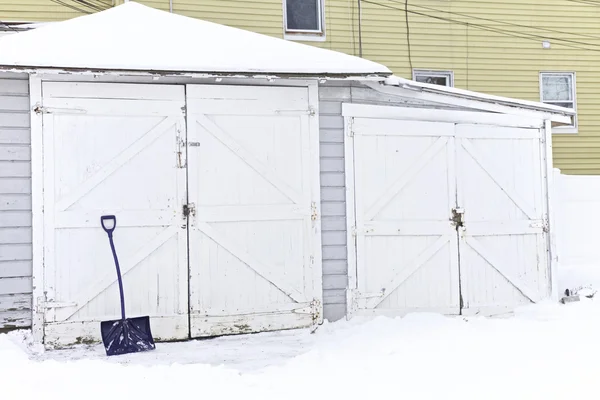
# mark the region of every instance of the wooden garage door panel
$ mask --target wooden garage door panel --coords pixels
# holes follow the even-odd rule
[[[130,316],[150,314],[153,333],[157,340],[184,338],[188,336],[187,315],[187,234],[181,210],[186,199],[185,172],[176,152],[185,138],[185,122],[182,109],[185,100],[183,87],[168,86],[160,103],[168,104],[157,113],[149,114],[156,101],[142,99],[144,93],[160,96],[160,88],[139,85],[140,96],[126,101],[126,108],[119,105],[119,96],[134,96],[119,84],[93,84],[83,85],[64,83],[47,85],[48,93],[60,92],[62,97],[52,97],[52,106],[44,116],[44,217],[45,267],[44,284],[46,293],[45,342],[52,345],[70,344],[83,340],[99,340],[98,321],[119,317],[119,299],[116,283],[116,272],[107,236],[100,226],[100,215],[115,214],[118,220],[114,236],[124,281],[126,313]],[[170,99],[174,91],[179,91],[179,99]],[[82,101],[78,96],[88,97]]]
[[[547,224],[547,213],[544,201],[543,170],[539,129],[510,128],[464,125],[458,124],[457,135],[470,136],[466,138],[457,138],[458,182],[458,202],[465,209],[464,220],[465,229],[460,231],[461,285],[464,314],[505,312],[520,304],[536,302],[546,297],[550,291],[547,249],[547,235],[544,228]],[[494,134],[492,140],[486,136],[488,130]]]
[[[232,129],[227,131],[217,126],[206,118],[201,116],[201,121],[196,121],[194,128],[198,135],[201,145],[196,149],[190,150],[192,156],[202,160],[202,173],[198,174],[198,186],[208,188],[219,187],[219,190],[206,190],[196,199],[198,206],[262,205],[279,204],[293,204],[299,194],[281,175],[268,166],[252,152],[233,139],[233,135],[229,133]]]
[[[70,155],[56,160],[56,173],[61,176],[61,185],[55,189],[56,200],[60,201],[65,196],[97,174],[124,151],[129,148],[137,150],[137,156],[146,143],[139,143],[140,139],[158,125],[165,118],[157,117],[138,120],[127,117],[96,116],[92,118],[81,115],[55,115],[50,122],[54,125],[55,137],[54,147],[57,154]],[[76,157],[77,168],[73,168],[73,157]],[[128,135],[123,135],[123,128],[127,131]],[[125,162],[130,161],[127,156]]]
[[[277,89],[263,88],[250,91],[246,88],[225,87],[225,92],[215,93],[213,87],[195,86],[188,91],[189,135],[188,159],[190,198],[198,208],[190,220],[190,305],[192,336],[205,336],[310,326],[317,317],[321,295],[315,273],[318,268],[315,242],[316,225],[312,218],[316,193],[312,193],[311,151],[318,149],[318,136],[310,128],[306,88]],[[304,99],[300,108],[297,95]]]
[[[365,259],[372,260],[369,264],[368,271],[360,282],[359,289],[371,295],[381,291],[381,296],[366,298],[363,304],[366,309],[374,309],[375,314],[379,313],[400,315],[404,313],[418,310],[425,311],[443,310],[447,312],[458,312],[458,279],[456,265],[448,262],[449,259],[456,258],[456,236],[416,236],[410,237],[372,236],[365,240]]]
[[[353,143],[357,262],[357,287],[353,294],[352,314],[368,314],[401,315],[412,310],[434,310],[458,314],[458,256],[456,232],[450,221],[451,210],[455,205],[454,140],[446,134],[454,129],[452,124],[421,123],[414,121],[388,121],[384,124],[377,120],[357,119],[359,127],[354,133]]]

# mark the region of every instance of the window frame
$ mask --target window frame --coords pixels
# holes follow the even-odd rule
[[[325,0],[313,0],[317,2],[319,30],[293,29],[288,29],[287,12],[287,0],[282,0],[283,12],[283,29],[284,39],[311,41],[326,41],[325,26],[325,8],[324,6]]]
[[[417,75],[423,75],[431,77],[442,77],[447,78],[447,83],[446,87],[454,87],[454,72],[451,70],[440,70],[418,69],[413,69],[412,74],[412,80],[417,81]]]
[[[573,124],[553,127],[553,134],[577,134],[578,132],[577,100],[576,79],[576,73],[573,71],[539,71],[539,98],[541,103],[552,105],[556,105],[556,103],[563,103],[572,102],[575,113],[573,117]],[[571,77],[571,89],[572,101],[544,101],[543,94],[543,77],[550,75],[564,76],[566,75]]]

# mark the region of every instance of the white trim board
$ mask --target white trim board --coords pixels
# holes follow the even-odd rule
[[[540,128],[544,127],[544,119],[531,116],[527,116],[511,115],[510,118],[502,114],[467,111],[443,110],[431,108],[420,108],[366,105],[346,103],[342,103],[342,114],[344,117],[375,118],[384,119],[388,118],[406,120],[478,124],[534,128]]]
[[[575,115],[572,110],[564,109],[564,113],[560,107],[549,106],[545,104],[522,100],[489,95],[438,85],[431,85],[393,77],[399,81],[399,86],[385,83],[363,82],[367,86],[379,92],[427,102],[452,105],[471,109],[518,116],[523,116],[549,120],[563,124],[571,124],[571,115]]]

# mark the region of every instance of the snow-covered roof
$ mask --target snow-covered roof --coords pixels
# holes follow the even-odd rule
[[[128,2],[122,5],[97,13],[43,26],[33,30],[5,36],[0,39],[0,66],[75,69],[176,72],[254,74],[282,74],[312,76],[335,75],[390,75],[391,71],[383,65],[339,52],[328,50],[154,9],[134,2]]]
[[[458,99],[471,102],[473,106],[477,108],[473,102],[484,104],[484,103],[501,106],[514,107],[541,113],[545,113],[550,115],[565,116],[569,119],[576,114],[575,110],[554,105],[538,102],[493,95],[456,88],[433,84],[418,82],[393,75],[385,78],[378,84],[369,83],[368,85],[374,88],[385,86],[398,87],[425,94],[429,93],[435,95],[447,96],[448,103],[456,103]],[[560,118],[550,118],[557,121],[565,120]],[[466,106],[469,103],[462,103]]]

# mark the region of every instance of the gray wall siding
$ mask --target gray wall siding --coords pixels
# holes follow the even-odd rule
[[[321,198],[322,212],[322,244],[324,304],[324,317],[331,322],[346,317],[346,298],[348,263],[347,258],[346,213],[345,190],[344,127],[342,112],[342,102],[362,104],[419,107],[430,107],[452,109],[446,105],[420,102],[396,96],[387,95],[362,85],[345,82],[331,83],[319,86],[320,127]]]
[[[341,114],[342,102],[349,102],[351,98],[351,87],[330,87],[324,86],[319,89],[320,138],[321,194],[323,278],[324,301],[324,317],[331,321],[337,320],[344,317],[346,313],[347,259],[346,217],[344,159],[344,121]]]
[[[31,193],[30,130],[28,81],[26,74],[0,74],[0,329],[27,327],[31,325],[31,311],[32,295],[31,274],[32,270]]]

